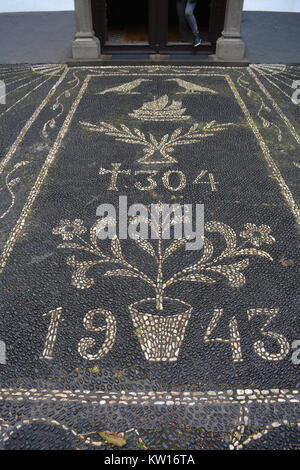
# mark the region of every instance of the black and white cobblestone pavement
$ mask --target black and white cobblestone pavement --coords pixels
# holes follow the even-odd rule
[[[1,276],[0,317],[0,447],[6,449],[109,449],[98,433],[107,430],[123,433],[128,439],[125,449],[296,449],[299,445],[300,352],[299,309],[299,233],[300,111],[294,82],[300,79],[300,68],[277,65],[253,66],[246,68],[198,67],[68,67],[64,65],[14,66],[0,66],[0,79],[6,84],[6,104],[0,105],[0,268]],[[118,206],[120,196],[127,196],[129,204],[204,204],[205,242],[202,250],[185,251],[184,241],[161,240],[162,227],[158,227],[158,239],[100,241],[95,234],[98,206],[103,203]]]

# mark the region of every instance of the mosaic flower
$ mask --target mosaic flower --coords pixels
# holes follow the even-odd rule
[[[245,272],[249,265],[251,257],[258,256],[273,261],[272,257],[267,252],[255,247],[245,247],[245,243],[238,245],[235,231],[229,226],[219,221],[210,221],[205,224],[205,231],[209,236],[204,236],[203,252],[193,263],[172,274],[163,269],[165,261],[176,253],[180,256],[184,255],[183,247],[189,240],[188,236],[168,241],[164,237],[170,227],[170,217],[165,217],[163,204],[159,202],[153,214],[148,206],[148,213],[143,216],[144,222],[150,226],[155,238],[150,240],[137,236],[131,240],[148,255],[150,261],[156,268],[156,276],[149,275],[127,259],[128,251],[124,249],[121,241],[116,234],[110,241],[110,250],[106,244],[103,252],[98,245],[97,231],[106,223],[105,219],[97,220],[90,230],[89,240],[84,237],[80,241],[63,243],[58,248],[88,252],[93,255],[93,259],[79,259],[74,255],[67,257],[67,264],[73,268],[71,284],[78,289],[84,290],[92,287],[96,282],[89,272],[100,273],[96,266],[111,265],[102,273],[105,278],[125,277],[142,281],[154,290],[155,297],[138,300],[128,307],[138,340],[147,361],[154,362],[176,362],[193,307],[182,300],[166,297],[165,292],[170,286],[180,282],[193,282],[214,285],[223,277],[231,288],[238,288],[244,286],[246,282]],[[263,225],[246,224],[241,236],[257,246],[264,242],[269,244],[275,241],[270,234],[270,227]],[[69,238],[73,236],[75,223],[75,230],[86,230],[81,221],[76,221],[72,224],[68,221],[61,221],[59,227],[52,232]],[[80,356],[93,361],[96,356],[91,356],[88,350],[94,347],[95,339],[85,337],[80,344]],[[217,233],[222,236],[226,245],[221,251],[209,238],[210,233]],[[182,206],[181,213],[174,214],[172,220],[175,224],[187,219]],[[242,360],[241,352],[237,345],[233,359],[236,363]],[[232,333],[238,345],[238,333]],[[159,312],[169,312],[166,320],[166,315],[159,315]],[[209,332],[206,341],[211,341]],[[233,331],[238,328],[232,324]],[[113,225],[117,222],[112,218]],[[154,308],[157,313],[153,315]]]
[[[64,241],[65,240],[72,240],[74,236],[75,235],[79,235],[83,234],[87,231],[86,227],[83,226],[83,221],[79,219],[75,219],[72,223],[70,220],[65,219],[60,221],[59,226],[53,229],[52,232],[55,235],[61,235]]]
[[[254,224],[250,223],[246,223],[248,224],[245,224],[245,230],[240,233],[240,236],[248,241],[253,245],[257,247],[259,247],[264,244],[272,244],[276,241],[274,237],[270,235],[271,229],[271,228],[266,225],[263,224],[258,227]]]
[[[256,256],[263,257],[272,261],[271,257],[267,252],[256,249],[263,243],[269,244],[275,241],[270,234],[271,229],[265,225],[258,226],[249,223],[245,225],[245,230],[240,235],[257,247],[245,248],[244,244],[237,246],[236,234],[229,226],[221,222],[212,221],[205,224],[205,232],[210,233],[219,233],[223,236],[226,243],[226,248],[213,258],[214,250],[213,243],[205,236],[202,256],[198,261],[174,274],[169,279],[163,280],[163,265],[167,258],[175,253],[189,240],[185,237],[172,241],[167,247],[163,246],[164,233],[168,228],[168,218],[163,218],[162,205],[160,202],[158,218],[151,215],[151,222],[146,216],[146,221],[150,224],[153,231],[157,236],[158,244],[139,237],[135,238],[134,242],[152,258],[153,262],[157,267],[157,276],[155,280],[125,259],[122,249],[121,241],[116,235],[111,241],[111,254],[106,254],[99,249],[96,230],[99,220],[90,228],[90,242],[81,239],[82,244],[72,243],[64,243],[58,247],[86,251],[98,256],[100,260],[79,261],[73,256],[68,258],[67,263],[75,268],[72,278],[72,285],[79,289],[89,289],[94,283],[94,279],[87,277],[87,273],[93,266],[106,263],[112,264],[112,268],[104,273],[104,277],[129,277],[142,280],[155,289],[156,310],[163,310],[164,291],[171,285],[183,281],[215,284],[220,276],[226,277],[230,287],[238,288],[244,285],[246,281],[243,271],[248,267],[250,261],[249,257]],[[62,235],[65,239],[70,240],[75,232],[82,231],[86,232],[86,228],[82,226],[82,221],[76,221],[72,223],[68,221],[61,221],[59,227],[54,229],[53,233]],[[174,222],[182,222],[182,217],[174,217]]]

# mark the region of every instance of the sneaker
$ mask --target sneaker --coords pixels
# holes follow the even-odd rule
[[[201,46],[202,40],[199,35],[196,35],[194,39],[193,47],[198,47],[200,44]]]

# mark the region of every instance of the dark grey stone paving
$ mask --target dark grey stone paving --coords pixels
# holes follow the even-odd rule
[[[291,101],[292,81],[300,78],[300,68],[280,66],[253,66],[249,68],[147,67],[68,68],[52,66],[1,67],[0,78],[7,82],[7,105],[0,108],[1,132],[1,222],[0,397],[0,427],[2,448],[106,448],[98,433],[104,430],[128,433],[127,448],[296,448],[299,441],[299,367],[292,343],[300,339],[298,312],[298,285],[299,189],[297,182],[299,167],[299,107]],[[154,288],[131,275],[141,271],[156,282],[157,267],[150,252],[130,240],[121,240],[120,245],[89,239],[90,229],[97,220],[96,209],[101,202],[118,206],[119,196],[128,196],[128,203],[204,204],[207,243],[200,270],[190,271],[207,277],[173,283],[175,273],[199,261],[204,251],[185,251],[183,245],[169,255],[162,267],[163,280],[170,279],[163,294],[163,309],[157,311],[150,301],[137,305],[134,319],[132,304],[155,296]],[[159,347],[150,344],[151,338],[139,312],[147,315],[147,322],[172,314],[173,326],[154,335]],[[163,97],[182,102],[185,111],[172,111],[172,120],[166,117],[167,102],[159,101],[149,116],[136,112],[144,104]],[[113,185],[110,171],[118,162],[121,173]],[[110,264],[102,264],[99,248],[112,259]],[[178,315],[185,310],[192,313],[186,322]],[[124,268],[124,259],[131,277],[115,270]],[[183,330],[183,340],[180,344],[176,331]],[[108,270],[121,276],[104,277]],[[156,241],[149,240],[155,250],[159,249]],[[86,346],[82,338],[93,338]],[[164,251],[171,242],[163,241]],[[165,135],[164,146],[158,144]]]
[[[36,12],[4,13],[0,14],[0,40],[1,46],[0,63],[5,64],[32,63],[65,63],[71,56],[71,46],[76,31],[75,24],[75,14],[71,11],[65,12]]]
[[[4,64],[31,63],[63,63],[71,59],[71,46],[75,32],[75,15],[73,11],[64,12],[4,13],[0,14],[0,63]],[[253,63],[282,63],[289,64],[300,62],[300,39],[299,35],[300,21],[300,13],[257,12],[243,11],[242,35],[246,45],[246,54],[247,60]],[[178,56],[174,55],[173,59],[178,61]],[[180,57],[179,60],[186,60],[186,57]]]

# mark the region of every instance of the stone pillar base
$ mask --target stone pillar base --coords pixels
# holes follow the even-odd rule
[[[236,61],[244,59],[245,49],[245,45],[243,41],[238,38],[228,38],[220,37],[217,42],[216,49],[216,55],[217,59],[221,60],[230,61]]]
[[[73,41],[72,48],[72,55],[73,59],[100,59],[100,42],[98,38],[94,37],[89,38],[77,38]]]

